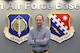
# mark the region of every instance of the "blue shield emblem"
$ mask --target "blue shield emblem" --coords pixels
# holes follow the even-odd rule
[[[19,44],[27,40],[28,34],[30,30],[29,26],[29,22],[30,16],[29,14],[10,14],[8,17],[8,27],[5,27],[5,28],[4,32],[6,37],[11,40],[18,43]]]

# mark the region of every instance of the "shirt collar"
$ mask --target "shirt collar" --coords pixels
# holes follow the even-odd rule
[[[40,30],[44,27],[42,25],[40,28],[36,28],[37,30],[38,31],[42,31]]]

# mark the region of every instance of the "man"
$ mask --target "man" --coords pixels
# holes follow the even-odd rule
[[[38,14],[35,18],[35,20],[37,27],[31,30],[29,36],[28,41],[28,45],[29,43],[32,47],[32,52],[30,53],[48,53],[49,44],[50,36],[51,35],[50,30],[49,30],[46,28],[42,26],[42,25],[44,21],[44,19],[42,15],[40,14]]]

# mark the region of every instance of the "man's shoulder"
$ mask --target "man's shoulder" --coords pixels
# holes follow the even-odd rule
[[[30,31],[35,31],[37,29],[35,28],[34,28]]]
[[[49,33],[50,35],[51,31],[46,27],[44,27],[43,30],[44,33]]]
[[[44,32],[45,31],[48,31],[49,29],[45,27],[43,27]]]

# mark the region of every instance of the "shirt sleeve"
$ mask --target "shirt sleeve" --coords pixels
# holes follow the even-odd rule
[[[45,36],[46,40],[41,39],[43,40],[36,40],[36,42],[40,45],[47,45],[49,42],[51,33],[49,29],[48,31],[47,31]]]
[[[28,44],[34,46],[38,46],[38,44],[34,42],[32,35],[32,31],[31,33],[30,31],[28,39]]]

